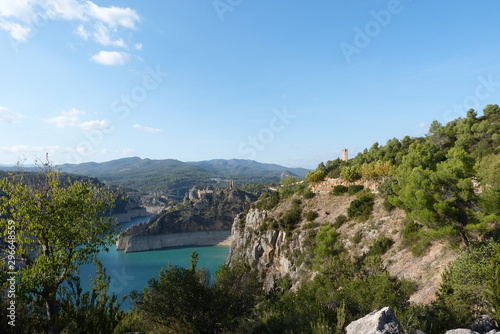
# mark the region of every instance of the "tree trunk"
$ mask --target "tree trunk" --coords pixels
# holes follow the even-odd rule
[[[51,293],[49,292],[43,296],[45,300],[46,304],[46,308],[48,320],[48,331],[46,331],[50,334],[54,334],[58,333],[56,326],[56,322],[58,311],[59,313],[57,300],[55,297],[55,293]]]

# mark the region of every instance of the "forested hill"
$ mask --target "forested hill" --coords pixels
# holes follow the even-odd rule
[[[381,183],[379,190],[385,201],[384,205],[389,208],[395,206],[403,209],[412,220],[407,227],[408,233],[414,236],[414,248],[424,247],[430,238],[444,237],[449,238],[460,237],[466,245],[471,241],[480,241],[498,232],[498,218],[500,214],[500,107],[496,105],[489,105],[484,108],[484,115],[479,117],[475,110],[469,110],[465,118],[459,118],[443,125],[437,121],[433,121],[426,136],[411,138],[407,136],[400,140],[393,138],[381,147],[377,142],[348,162],[343,162],[339,159],[319,164],[318,168],[308,174],[307,179],[311,182],[318,182],[327,177],[334,178],[340,176],[346,180],[352,182],[361,178]]]
[[[305,177],[307,169],[295,168],[287,168],[279,165],[265,164],[247,160],[214,160],[189,163],[171,159],[160,160],[146,159],[132,157],[100,163],[64,164],[61,169],[65,172],[96,177],[103,181],[144,192],[161,191],[173,198],[181,199],[191,186],[203,184],[217,186],[218,183],[223,183],[230,179],[237,185],[252,183],[263,183],[278,182],[283,176],[288,175],[298,177]]]

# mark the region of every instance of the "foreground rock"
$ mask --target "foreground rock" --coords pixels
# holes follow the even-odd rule
[[[346,327],[346,334],[403,334],[404,332],[401,326],[392,309],[385,307],[380,310],[373,312],[364,317],[353,322]]]

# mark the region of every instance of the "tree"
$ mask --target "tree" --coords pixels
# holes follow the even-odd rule
[[[21,294],[33,294],[44,300],[46,312],[46,324],[49,333],[58,333],[57,323],[60,310],[58,296],[62,285],[76,273],[80,265],[92,262],[92,256],[104,248],[113,244],[115,233],[114,225],[111,217],[103,216],[113,203],[113,194],[107,189],[92,181],[79,181],[65,180],[59,172],[55,171],[47,160],[39,174],[17,173],[1,180],[0,187],[6,195],[0,199],[0,226],[3,236],[7,238],[9,225],[15,226],[16,263],[20,281],[17,287]]]
[[[255,304],[261,289],[256,276],[250,270],[248,266],[238,263],[232,267],[222,266],[216,274],[216,282],[210,286],[207,274],[204,270],[196,269],[197,255],[194,251],[191,257],[191,267],[187,269],[176,266],[169,266],[161,270],[158,279],[152,278],[142,293],[133,292],[131,296],[135,308],[141,312],[146,320],[156,323],[177,333],[219,333],[236,328],[239,320],[251,312]]]
[[[480,206],[489,214],[495,214],[500,216],[500,155],[489,155],[484,157],[479,164],[477,175],[481,183],[482,188],[482,193],[480,197]]]
[[[353,165],[355,166],[347,166],[343,167],[340,174],[342,178],[348,182],[353,182],[360,179],[361,178],[360,169],[358,165]]]
[[[474,210],[475,202],[475,196],[472,185],[472,181],[474,161],[463,148],[455,147],[448,151],[446,160],[436,165],[435,170],[431,169],[432,164],[427,164],[428,168],[420,166],[414,167],[413,164],[420,159],[416,153],[412,159],[404,159],[403,164],[398,168],[397,183],[394,187],[396,195],[388,197],[391,203],[406,210],[410,217],[421,222],[428,227],[436,230],[448,228],[447,233],[459,233],[467,246],[468,244],[466,225],[476,223],[476,214]],[[427,160],[427,154],[423,151],[424,160]]]

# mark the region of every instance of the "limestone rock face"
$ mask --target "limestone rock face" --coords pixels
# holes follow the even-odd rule
[[[479,334],[478,332],[468,329],[456,329],[447,331],[446,332],[445,334]]]
[[[353,322],[346,327],[346,333],[349,334],[403,334],[404,332],[400,324],[393,311],[389,307],[385,307],[380,310],[373,312],[364,317]]]
[[[125,250],[125,252],[132,252],[183,246],[204,246],[227,245],[230,238],[230,232],[234,217],[255,200],[254,196],[238,189],[224,189],[216,191],[197,191],[195,196],[189,195],[186,201],[174,209],[164,211],[153,217],[146,223],[137,224],[130,227],[121,234],[117,241],[117,250]]]
[[[298,282],[302,279],[310,278],[314,273],[309,270],[305,270],[301,265],[297,266],[292,255],[294,250],[299,253],[303,252],[305,248],[304,243],[305,235],[310,232],[301,230],[297,230],[293,238],[287,238],[286,231],[277,229],[261,228],[267,224],[270,217],[268,211],[254,208],[249,210],[248,213],[242,213],[235,217],[232,229],[232,241],[230,253],[227,262],[230,266],[232,262],[243,261],[249,264],[253,268],[257,269],[262,282],[266,290],[273,288],[277,280],[288,275],[293,281]]]

